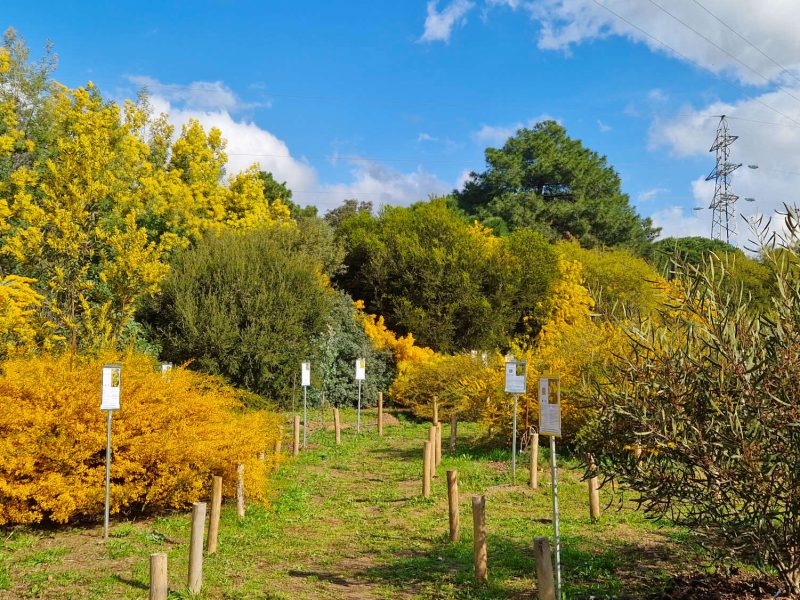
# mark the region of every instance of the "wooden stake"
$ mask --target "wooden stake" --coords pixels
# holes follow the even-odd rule
[[[189,567],[188,578],[188,586],[190,591],[195,594],[199,594],[202,586],[203,541],[205,524],[206,508],[206,502],[195,502],[193,506],[190,545]]]
[[[433,396],[433,417],[432,421],[433,425],[437,425],[439,421],[438,416],[438,398],[437,396]]]
[[[529,484],[532,489],[538,489],[538,462],[539,440],[539,434],[534,432],[531,444],[530,465],[530,473]]]
[[[537,537],[534,541],[534,554],[537,576],[537,580],[538,596],[539,600],[556,600],[551,553],[548,538],[544,537]]]
[[[150,555],[150,583],[149,600],[167,600],[168,596],[168,576],[167,569],[168,559],[166,553],[154,553]]]
[[[431,453],[432,447],[430,441],[425,441],[423,448],[423,482],[422,491],[423,497],[427,498],[430,497],[431,483]]]
[[[293,446],[292,448],[293,456],[297,456],[299,454],[300,442],[300,417],[295,415],[293,423]]]
[[[593,460],[590,459],[589,467],[593,474],[593,476],[588,479],[589,497],[590,518],[592,522],[597,522],[600,517],[600,506],[599,493],[598,478],[596,474],[596,466]]]
[[[460,533],[459,510],[459,501],[458,478],[456,470],[447,470],[447,477],[449,512],[450,541],[454,542],[458,541]]]
[[[486,539],[485,504],[485,496],[473,496],[472,499],[474,550],[474,567],[476,580],[480,583],[488,580],[487,554]]]
[[[436,446],[435,453],[436,451],[435,459],[435,463],[437,467],[441,464],[442,454],[442,439],[441,441],[442,433],[442,425],[440,421],[436,426]]]
[[[381,436],[383,435],[383,392],[379,392],[378,395],[378,435]]]
[[[212,482],[212,491],[211,510],[207,545],[208,553],[213,554],[217,551],[219,523],[221,510],[222,492],[222,476],[214,476]]]
[[[341,445],[341,429],[339,411],[338,407],[334,407],[333,412],[334,416],[334,420],[335,438],[336,445]]]
[[[237,467],[237,488],[236,492],[237,504],[237,514],[240,519],[245,517],[245,500],[244,477],[244,464],[239,464]]]
[[[452,414],[450,422],[450,450],[454,452],[456,448],[457,432],[457,418],[456,414]]]
[[[432,425],[429,428],[429,436],[428,440],[431,444],[430,467],[430,472],[432,478],[436,477],[436,464],[435,459],[436,437],[436,426]]]
[[[275,456],[274,465],[274,470],[277,471],[279,467],[280,463],[280,456],[282,449],[283,426],[279,427],[279,434],[274,443],[273,451]]]

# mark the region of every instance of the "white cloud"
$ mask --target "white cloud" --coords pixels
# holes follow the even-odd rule
[[[651,102],[660,103],[666,102],[668,99],[668,97],[661,89],[655,88],[648,93],[647,97]]]
[[[515,135],[520,128],[533,128],[537,123],[548,120],[554,120],[558,122],[561,121],[547,114],[542,114],[537,117],[529,119],[525,122],[519,121],[511,124],[499,125],[494,125],[482,124],[480,128],[472,133],[472,138],[477,141],[498,144],[503,143],[509,138]]]
[[[795,159],[800,153],[800,125],[772,113],[766,106],[771,106],[800,124],[800,104],[779,92],[770,92],[733,103],[715,102],[697,110],[685,105],[676,116],[670,119],[661,118],[652,123],[649,139],[651,149],[667,148],[673,155],[684,157],[705,157],[707,166],[693,183],[693,192],[696,204],[705,208],[699,214],[706,223],[710,233],[711,214],[707,209],[713,197],[715,183],[705,181],[705,176],[713,170],[716,158],[709,150],[713,143],[721,114],[727,114],[731,134],[740,136],[731,146],[731,161],[744,164],[731,175],[731,191],[741,197],[737,204],[737,213],[749,216],[762,214],[768,216],[782,210],[784,203],[800,205],[800,172]],[[742,245],[747,240],[749,233],[744,219],[740,218],[738,224]],[[800,85],[792,91],[800,96]],[[747,168],[751,164],[759,166],[756,170]],[[743,201],[747,197],[755,198],[753,202]],[[772,226],[780,226],[776,218]]]
[[[602,133],[606,133],[611,132],[613,128],[599,119],[597,119],[597,122],[598,128]]]
[[[709,237],[711,225],[710,216],[694,211],[686,211],[683,207],[677,206],[671,206],[671,207],[658,211],[650,215],[653,222],[654,226],[662,228],[660,238],[673,237],[681,237],[698,236]]]
[[[438,141],[438,138],[434,137],[429,134],[425,132],[423,132],[418,135],[417,141],[419,142],[423,142],[427,141],[432,142]]]
[[[652,189],[639,193],[637,197],[637,203],[644,203],[649,202],[655,199],[658,195],[670,191],[666,188],[657,187]]]
[[[294,194],[294,199],[301,204],[314,204],[323,212],[339,205],[346,197],[372,201],[376,207],[385,204],[408,204],[425,199],[429,196],[449,193],[454,186],[443,181],[420,166],[409,172],[401,172],[366,159],[348,158],[350,182],[322,184],[315,168],[305,158],[293,156],[287,143],[252,121],[234,118],[230,112],[241,105],[231,90],[220,83],[195,82],[186,86],[164,84],[147,77],[151,103],[155,113],[167,113],[172,124],[180,131],[180,127],[191,119],[196,119],[207,129],[217,127],[227,141],[226,152],[229,158],[227,170],[230,175],[255,164],[261,169],[271,172],[278,181],[285,181]],[[191,90],[218,89],[225,93],[213,94],[195,93]],[[145,79],[140,77],[139,84]]]
[[[466,14],[476,5],[469,0],[454,0],[440,12],[437,8],[438,0],[430,0],[427,5],[427,15],[425,21],[423,34],[419,39],[420,42],[449,41],[453,29],[455,25],[462,25],[466,23]]]
[[[568,51],[571,46],[611,36],[622,36],[644,44],[656,51],[675,55],[652,38],[657,39],[680,51],[688,59],[715,73],[727,72],[747,83],[762,85],[769,81],[797,81],[794,77],[800,77],[800,39],[795,25],[800,21],[800,3],[793,0],[775,0],[768,2],[753,2],[749,0],[704,0],[701,6],[693,2],[652,2],[624,0],[603,0],[597,3],[592,0],[529,0],[524,2],[502,2],[510,6],[524,9],[540,26],[538,46],[543,49]],[[703,6],[764,52],[750,46],[706,11]],[[709,42],[665,12],[659,5],[713,42]],[[764,54],[789,69],[790,73],[785,72]],[[743,67],[736,59],[751,68]]]
[[[246,103],[240,100],[232,90],[222,82],[195,81],[188,84],[171,84],[163,83],[149,76],[127,76],[128,81],[140,88],[145,88],[151,96],[157,97],[170,103],[178,104],[188,109],[197,110],[223,110],[231,112],[257,106],[269,106],[265,104],[253,103]]]
[[[446,183],[420,166],[412,172],[401,172],[367,159],[348,159],[352,166],[351,172],[352,182],[324,186],[326,198],[314,203],[324,211],[339,205],[343,199],[354,198],[361,200],[370,200],[376,208],[384,204],[401,205],[408,205],[414,202],[425,200],[431,195],[442,195],[452,191],[453,185]]]
[[[463,190],[464,186],[472,179],[472,169],[464,169],[459,175],[456,182],[455,189],[459,190]]]

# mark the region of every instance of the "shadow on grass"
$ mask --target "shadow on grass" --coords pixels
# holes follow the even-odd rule
[[[451,544],[445,536],[438,537],[427,552],[410,552],[386,563],[366,568],[356,575],[374,582],[391,585],[397,588],[430,594],[455,589],[468,593],[470,598],[536,598],[535,567],[532,544],[523,544],[517,539],[489,534],[487,542],[488,556],[489,584],[482,586],[476,585],[473,574],[473,549],[471,536]],[[662,591],[653,585],[655,581],[666,583],[670,577],[669,566],[674,564],[674,554],[666,547],[656,547],[623,541],[606,544],[601,548],[586,550],[580,548],[582,540],[568,537],[562,541],[561,552],[563,591],[570,600],[585,600],[589,598],[615,598],[619,600],[651,597]]]

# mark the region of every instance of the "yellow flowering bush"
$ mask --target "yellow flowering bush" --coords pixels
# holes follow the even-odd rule
[[[122,360],[121,410],[113,413],[111,489],[111,513],[127,513],[184,507],[209,495],[212,475],[223,475],[224,495],[234,495],[237,464],[245,464],[245,484],[249,498],[263,501],[275,457],[270,453],[279,430],[278,417],[270,412],[244,412],[234,390],[217,379],[177,367],[164,379],[151,358],[133,353]],[[0,376],[0,501],[0,524],[49,522],[65,523],[72,519],[99,516],[103,512],[105,471],[106,413],[100,410],[100,376],[103,359],[63,356],[9,360]],[[259,460],[258,453],[267,450],[265,460]]]

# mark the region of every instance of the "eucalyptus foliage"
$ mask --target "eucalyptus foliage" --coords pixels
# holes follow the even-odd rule
[[[795,211],[790,211],[787,221],[790,234],[778,244],[784,250],[765,254],[772,259],[776,290],[770,312],[753,311],[748,293],[730,288],[722,261],[681,266],[686,298],[679,306],[665,307],[663,315],[643,321],[629,330],[630,343],[597,391],[598,414],[593,426],[583,432],[583,442],[605,476],[638,493],[639,501],[651,518],[668,519],[692,529],[701,541],[719,560],[742,560],[777,570],[791,593],[800,593],[800,360],[800,280],[796,276],[798,238]]]

